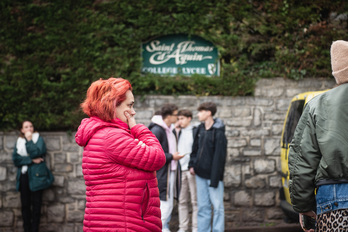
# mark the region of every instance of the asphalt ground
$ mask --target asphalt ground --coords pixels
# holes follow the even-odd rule
[[[246,227],[230,228],[232,229],[225,228],[225,232],[303,232],[303,231],[299,223],[293,223],[289,224],[283,223],[285,224],[280,224],[275,226],[271,226],[255,227],[254,226],[250,227]]]

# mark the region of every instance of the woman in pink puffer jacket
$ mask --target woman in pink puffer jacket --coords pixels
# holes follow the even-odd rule
[[[159,193],[155,171],[161,168],[165,163],[165,155],[156,137],[144,125],[136,124],[134,117],[135,113],[133,108],[134,100],[130,83],[126,80],[121,78],[110,78],[106,80],[100,80],[93,82],[87,92],[86,100],[81,105],[84,112],[90,117],[82,120],[75,137],[77,144],[84,147],[82,166],[86,187],[86,203],[83,231],[136,231],[161,232],[161,219]]]

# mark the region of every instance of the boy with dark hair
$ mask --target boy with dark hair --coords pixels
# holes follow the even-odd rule
[[[166,158],[166,164],[156,173],[157,177],[160,196],[160,203],[162,226],[162,231],[169,232],[169,226],[168,224],[170,220],[173,207],[173,203],[174,199],[178,197],[180,189],[180,176],[181,174],[180,165],[177,161],[183,157],[177,152],[176,143],[176,138],[173,132],[174,127],[173,124],[177,122],[178,114],[178,106],[169,103],[162,106],[161,111],[161,115],[154,115],[149,126],[149,128],[159,141],[164,151]]]
[[[180,193],[178,206],[179,220],[179,228],[178,232],[185,232],[189,231],[189,198],[191,198],[192,212],[192,232],[197,232],[197,205],[196,188],[195,177],[190,174],[188,166],[192,149],[194,135],[197,129],[191,125],[192,116],[192,112],[188,110],[184,109],[178,112],[178,122],[180,129],[178,136],[178,152],[185,156],[179,160],[181,168],[182,173],[181,178],[181,189]]]
[[[225,126],[221,120],[217,118],[213,118],[217,109],[215,103],[211,102],[204,102],[198,108],[198,119],[203,123],[199,125],[194,141],[189,166],[191,174],[196,176],[198,213],[198,231],[201,232],[211,231],[211,216],[211,205],[213,205],[214,214],[213,219],[213,231],[224,232],[224,207],[223,202],[224,186],[223,181],[224,169],[227,151],[227,140],[225,134]]]

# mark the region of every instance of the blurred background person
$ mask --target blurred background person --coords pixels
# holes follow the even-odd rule
[[[192,232],[197,232],[197,206],[196,187],[195,176],[190,173],[188,166],[192,149],[193,142],[194,140],[194,136],[197,132],[197,128],[191,125],[192,116],[192,112],[188,110],[184,109],[178,111],[178,122],[180,130],[178,133],[178,153],[185,156],[179,160],[181,168],[181,188],[179,198],[178,208],[179,222],[179,228],[178,232],[185,232],[189,231],[189,206],[191,202],[192,208]]]
[[[24,232],[35,232],[39,231],[41,213],[42,197],[43,190],[34,191],[29,187],[33,184],[28,181],[36,181],[37,179],[33,180],[29,175],[35,175],[37,174],[31,171],[34,164],[38,164],[44,162],[44,158],[46,154],[46,146],[43,139],[38,132],[34,132],[34,125],[29,121],[23,121],[20,131],[20,135],[17,140],[13,153],[13,161],[15,166],[18,167],[16,182],[16,188],[20,193],[21,203],[21,207],[23,222]]]
[[[136,113],[134,109],[134,98],[131,85],[127,80],[120,78],[110,78],[106,80],[101,79],[92,83],[87,92],[86,100],[81,105],[82,109],[90,118],[83,119],[75,136],[77,144],[84,147],[82,166],[86,187],[86,203],[83,231],[136,231],[159,232],[162,227],[158,186],[155,171],[160,169],[165,163],[165,156],[158,141],[148,128],[140,124],[136,124],[134,117]]]
[[[166,164],[159,170],[157,172],[158,185],[160,193],[161,207],[161,218],[163,226],[162,232],[169,232],[169,221],[170,221],[174,203],[174,198],[178,198],[180,190],[180,186],[181,174],[180,165],[177,161],[183,157],[177,150],[177,141],[174,132],[174,125],[177,121],[178,115],[178,107],[174,104],[167,103],[161,107],[161,115],[154,115],[149,126],[149,128],[159,141],[162,147],[166,157]]]

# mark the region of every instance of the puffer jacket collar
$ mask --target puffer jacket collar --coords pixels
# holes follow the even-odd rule
[[[109,122],[104,121],[97,117],[89,117],[91,118],[86,118],[82,120],[80,125],[75,136],[75,140],[78,145],[81,146],[85,146],[89,143],[88,142],[97,131],[106,127],[114,127],[119,128],[125,130],[129,132],[130,131],[127,124],[121,121],[120,119],[116,118]]]

